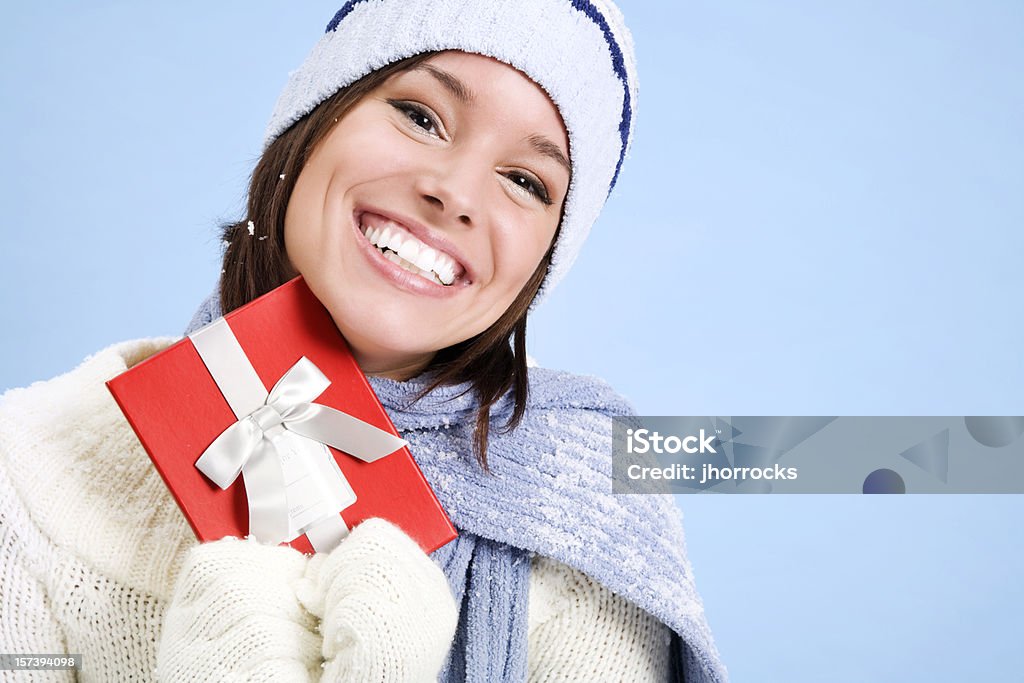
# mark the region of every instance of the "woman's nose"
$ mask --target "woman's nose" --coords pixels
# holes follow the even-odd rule
[[[419,195],[433,210],[441,214],[437,219],[444,222],[453,221],[465,226],[472,226],[477,222],[482,206],[482,194],[483,190],[481,175],[471,169],[469,164],[454,162],[445,165],[432,167],[429,171],[420,174],[416,182],[416,190]]]

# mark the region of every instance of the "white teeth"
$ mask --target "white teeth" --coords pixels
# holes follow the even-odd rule
[[[391,249],[397,253],[405,239],[401,232],[395,229],[389,227],[384,230],[386,232],[382,246]]]
[[[450,285],[454,280],[454,266],[449,262],[439,264],[436,267],[436,271],[443,284]]]
[[[384,252],[385,258],[406,270],[419,275],[434,282],[439,282],[437,276],[433,273],[419,268],[389,249]]]
[[[437,259],[437,253],[434,249],[426,248],[425,249],[421,249],[417,257],[413,262],[421,269],[429,273],[433,268]]]
[[[436,257],[435,262],[431,265],[431,269],[436,273],[443,284],[450,284],[454,281],[455,271],[455,262],[447,255],[440,252],[435,252]]]
[[[420,251],[419,242],[413,239],[406,239],[398,251],[398,255],[405,260],[414,264],[416,263],[416,259]]]
[[[456,263],[450,256],[425,244],[395,223],[389,222],[379,227],[366,228],[365,235],[369,242],[379,248],[389,260],[412,272],[420,275],[431,281],[451,286],[455,279]]]
[[[385,248],[385,238],[388,234],[389,230],[387,227],[379,228],[371,228],[372,232],[372,237],[370,231],[367,232],[367,237],[371,243],[381,249]]]

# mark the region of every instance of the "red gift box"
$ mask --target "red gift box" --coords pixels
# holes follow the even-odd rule
[[[224,324],[219,322],[179,342],[106,383],[201,542],[249,534],[250,504],[241,477],[223,491],[198,469],[196,463],[211,444],[235,423],[248,427],[261,421],[237,415],[219,383],[196,348],[206,330]],[[324,307],[299,277],[223,317],[263,387],[272,388],[305,356],[331,383],[312,401],[318,406],[328,406],[397,437],[397,432]],[[331,447],[329,452],[357,498],[340,513],[349,528],[370,517],[386,518],[408,533],[428,553],[452,540],[457,533],[406,447],[368,463]],[[308,537],[302,534],[288,544],[306,553],[313,551]]]

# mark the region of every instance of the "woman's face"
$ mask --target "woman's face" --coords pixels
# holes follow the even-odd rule
[[[518,71],[491,58],[459,52],[444,52],[390,78],[352,107],[314,151],[298,177],[285,217],[285,244],[290,261],[331,314],[365,372],[403,378],[417,374],[439,350],[483,332],[508,308],[538,265],[554,237],[569,181],[567,136],[557,110],[544,91]]]

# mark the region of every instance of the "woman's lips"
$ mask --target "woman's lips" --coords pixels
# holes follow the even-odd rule
[[[369,213],[363,213],[361,220],[361,230],[368,241],[384,253],[385,257],[400,266],[431,281],[435,281],[449,287],[455,282],[457,274],[461,275],[464,270],[451,256],[444,252],[433,248],[415,237],[403,226],[391,220]]]
[[[389,216],[369,211],[361,211],[354,214],[353,226],[358,234],[357,240],[371,265],[389,280],[407,291],[434,297],[446,297],[456,295],[468,281],[466,268],[448,253],[437,249],[416,238],[406,223],[400,222]],[[387,227],[393,235],[388,239],[398,241],[399,251],[407,255],[413,255],[413,261],[433,256],[442,262],[435,266],[442,271],[442,275],[413,266],[411,262],[400,257],[396,251],[386,248],[387,254],[370,241],[367,232],[379,238]],[[441,282],[441,276],[450,282],[447,286]],[[411,244],[407,248],[401,243],[406,241]]]

